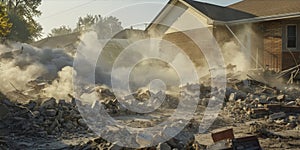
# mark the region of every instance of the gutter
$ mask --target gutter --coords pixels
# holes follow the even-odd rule
[[[235,25],[249,23],[254,23],[268,21],[284,19],[286,19],[300,17],[300,12],[296,12],[298,13],[291,13],[276,15],[266,16],[260,17],[256,17],[252,18],[244,19],[229,21],[222,21],[214,20],[213,23],[215,25]]]

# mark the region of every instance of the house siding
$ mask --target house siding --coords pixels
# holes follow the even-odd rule
[[[207,63],[203,54],[201,50],[198,45],[194,43],[194,41],[183,32],[173,32],[175,33],[170,33],[165,35],[163,38],[163,40],[167,41],[174,44],[174,45],[182,50],[191,60],[197,67],[207,67]],[[168,44],[161,44],[161,52],[164,53],[164,51],[169,51],[174,48]],[[175,57],[176,54],[175,53],[173,57]]]

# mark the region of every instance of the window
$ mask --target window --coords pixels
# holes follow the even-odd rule
[[[297,41],[297,26],[295,25],[288,25],[287,28],[287,48],[296,48],[297,44],[296,45]]]

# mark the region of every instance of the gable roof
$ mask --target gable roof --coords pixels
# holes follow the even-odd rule
[[[191,7],[195,10],[204,15],[209,19],[209,24],[236,24],[251,23],[267,21],[283,19],[296,18],[300,18],[300,0],[244,0],[228,6],[226,7],[215,5],[194,0],[169,0],[168,3],[145,30],[149,30],[154,24],[159,24],[160,20],[164,18],[164,17],[172,8],[175,3],[180,2],[184,4],[189,7]]]
[[[80,37],[81,33],[79,32],[74,32],[69,34],[56,36],[52,37],[48,37],[39,41],[32,43],[32,45],[41,48],[63,48],[67,46],[71,45],[77,42],[78,41],[80,41]]]
[[[198,11],[204,15],[209,19],[211,19],[207,22],[212,21],[211,23],[213,23],[213,21],[225,22],[237,20],[246,19],[255,17],[254,15],[237,10],[231,8],[220,6],[215,5],[207,3],[197,1],[193,0],[169,0],[169,1],[165,6],[154,19],[147,27],[145,30],[147,31],[151,28],[155,26],[170,12],[177,3],[182,3],[188,7],[190,7],[194,8],[194,10]]]
[[[183,0],[193,7],[205,15],[213,20],[222,21],[230,21],[244,19],[256,17],[255,15],[238,10],[226,7],[220,6],[215,5],[197,1],[191,0]]]
[[[259,17],[268,16],[272,16],[285,14],[298,13],[300,12],[300,0],[244,0],[242,1],[228,6],[228,8],[234,9],[248,13]]]

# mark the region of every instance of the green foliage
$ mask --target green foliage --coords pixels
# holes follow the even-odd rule
[[[3,38],[5,37],[10,33],[12,25],[9,21],[8,15],[6,9],[4,5],[0,3],[0,37]]]
[[[13,24],[12,30],[14,30],[8,36],[9,39],[17,41],[26,42],[30,42],[34,40],[36,38],[41,37],[42,29],[41,25],[34,20],[34,17],[38,17],[41,15],[41,11],[38,10],[38,6],[40,6],[42,0],[2,0],[2,1],[5,5],[9,13],[10,22]]]
[[[10,21],[13,23],[11,30],[11,31],[8,35],[8,39],[16,41],[24,42],[31,41],[31,35],[27,22],[21,17],[15,14],[9,14]]]
[[[79,19],[77,23],[76,27],[74,31],[76,32],[77,31],[85,31],[91,29],[91,28],[95,23],[96,25],[97,20],[98,20],[97,16],[87,15],[88,16],[81,18],[83,17],[79,17]]]
[[[121,25],[121,23],[117,18],[112,16],[106,17],[104,18],[99,15],[98,18],[97,22],[95,26],[96,31],[98,35],[98,38],[103,39],[110,38],[116,34],[116,33],[120,32],[123,28]]]
[[[50,34],[48,35],[52,37],[54,36],[57,36],[62,35],[69,34],[73,32],[71,28],[67,26],[63,25],[63,26],[58,27],[60,28],[56,28],[52,29]]]
[[[107,17],[103,17],[100,15],[91,16],[93,15],[88,15],[85,17],[80,17],[77,23],[77,26],[75,30],[73,31],[79,31],[83,32],[95,29],[98,35],[98,38],[101,39],[110,38],[117,33],[123,29],[121,25],[121,23],[117,18],[112,16]]]

